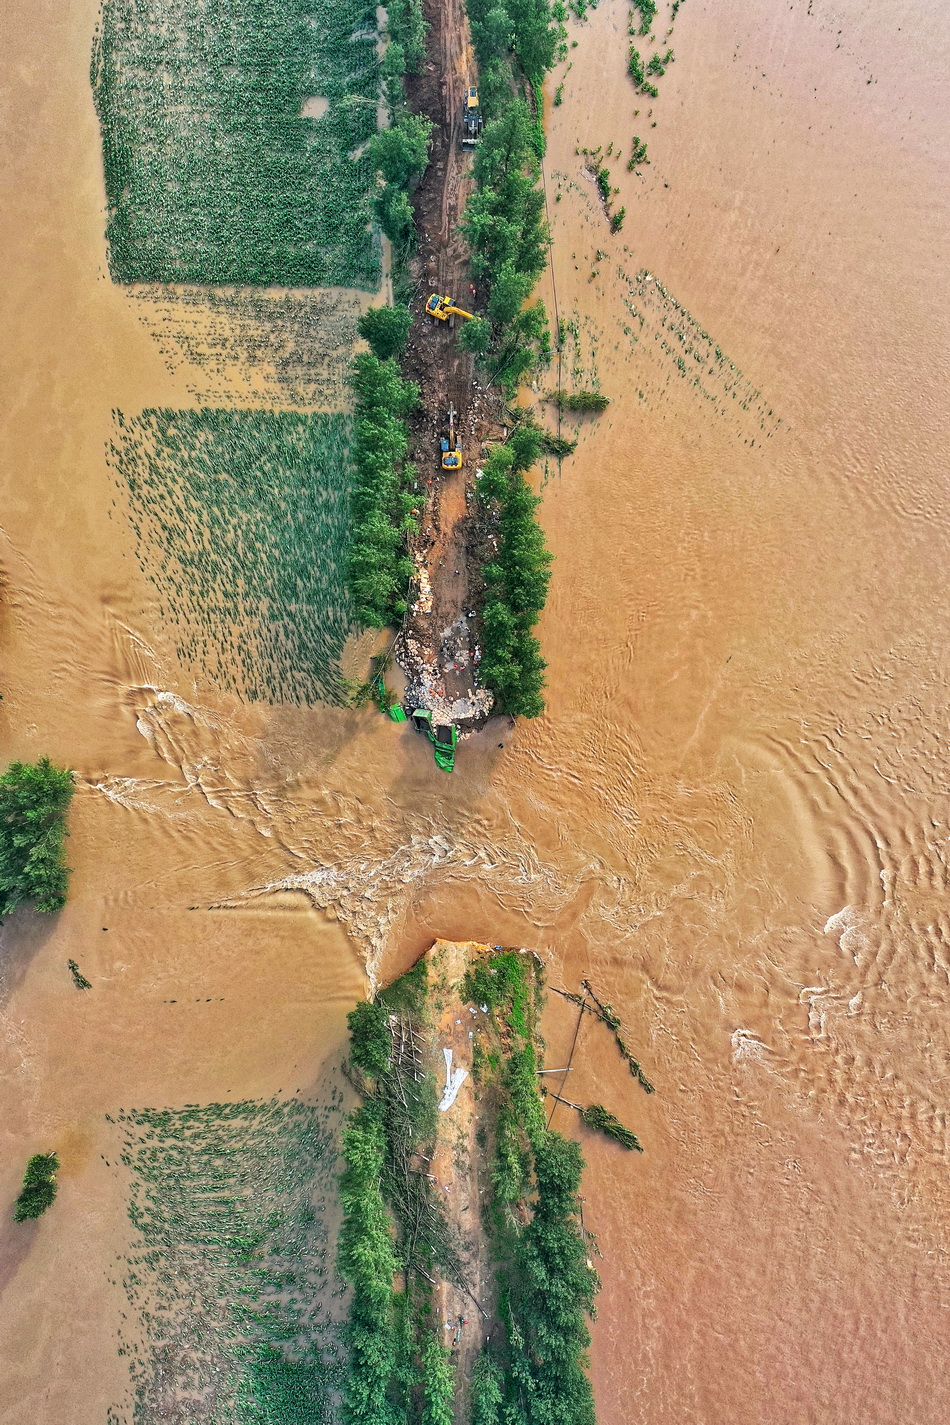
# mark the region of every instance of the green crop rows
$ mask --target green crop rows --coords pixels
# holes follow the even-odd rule
[[[252,701],[279,703],[341,702],[339,659],[344,642],[355,626],[346,585],[349,529],[349,418],[343,415],[218,409],[181,410],[157,409],[132,419],[119,414],[110,458],[127,490],[139,561],[161,596],[161,613],[174,627],[178,656],[220,686]]]
[[[129,1362],[131,1402],[110,1411],[110,1419],[153,1425],[162,1420],[200,1420],[213,1425],[328,1425],[337,1419],[336,1389],[342,1373],[340,1332],[331,1298],[341,1290],[333,1275],[325,1213],[327,1195],[334,1190],[335,1126],[340,1096],[321,1108],[296,1102],[244,1102],[167,1110],[134,1111],[118,1116],[123,1142],[122,1161],[131,1175],[129,1215],[137,1236],[125,1264],[124,1285],[133,1311],[120,1337],[119,1351]]]
[[[376,130],[376,101],[379,87],[374,8],[363,0],[104,0],[101,25],[94,47],[91,75],[102,133],[111,272],[116,281],[264,285],[377,287],[380,271],[379,246],[368,224],[375,177],[368,159],[356,153]],[[329,110],[320,118],[302,116],[302,105],[313,96],[329,100]]]

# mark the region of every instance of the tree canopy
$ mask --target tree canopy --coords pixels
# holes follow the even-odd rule
[[[369,343],[373,355],[382,362],[400,356],[406,346],[412,319],[410,311],[403,306],[368,308],[359,318],[357,324],[358,333]]]
[[[64,840],[67,833],[65,819],[74,788],[72,772],[55,767],[46,757],[34,764],[13,762],[0,777],[0,915],[10,914],[21,905],[31,903],[40,911],[50,913],[60,910],[66,903],[69,871],[65,864]]]
[[[59,1167],[59,1160],[55,1152],[33,1155],[28,1162],[23,1181],[23,1186],[14,1206],[14,1220],[19,1221],[36,1219],[46,1211],[55,1199],[57,1192],[56,1173]]]

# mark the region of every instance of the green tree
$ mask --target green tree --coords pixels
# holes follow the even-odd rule
[[[413,526],[413,494],[410,487],[417,477],[416,467],[407,461],[408,443],[405,418],[420,400],[418,384],[403,379],[396,361],[363,352],[350,363],[350,385],[356,397],[353,455],[354,477],[351,498],[353,525],[348,581],[358,620],[366,627],[383,627],[406,611],[405,594],[413,567],[406,553],[406,534]]]
[[[538,83],[544,78],[545,72],[553,66],[557,44],[557,34],[551,22],[552,17],[548,0],[506,0],[506,7],[511,18],[515,35],[514,47],[523,72],[532,83]]]
[[[375,1077],[379,1077],[389,1069],[391,1060],[392,1038],[385,1009],[371,1001],[361,1001],[349,1014],[347,1020],[350,1036],[350,1054],[353,1063]]]
[[[345,1168],[340,1180],[343,1221],[339,1238],[338,1261],[341,1274],[353,1290],[346,1335],[349,1350],[343,1385],[343,1418],[347,1425],[399,1425],[389,1392],[398,1356],[393,1287],[396,1264],[391,1221],[383,1199],[380,1184],[385,1163],[386,1149],[384,1130],[374,1104],[366,1104],[348,1117],[342,1144]]]
[[[534,285],[534,278],[532,274],[516,270],[513,258],[508,258],[502,264],[494,278],[488,308],[489,314],[493,321],[503,326],[515,322]]]
[[[525,472],[540,459],[543,441],[543,432],[536,426],[525,423],[521,423],[513,430],[507,444],[512,457],[513,469],[517,472]]]
[[[65,864],[66,813],[75,788],[71,771],[54,767],[47,757],[34,764],[13,762],[0,777],[0,915],[10,914],[20,905],[32,902],[39,911],[50,912],[59,911],[66,903],[69,871]]]
[[[394,184],[387,183],[380,188],[374,199],[374,209],[377,220],[385,235],[398,247],[404,250],[412,249],[415,240],[414,217],[411,202],[406,191]]]
[[[435,1333],[429,1333],[422,1352],[424,1399],[422,1415],[422,1425],[452,1425],[453,1417],[454,1380],[449,1361],[448,1352],[444,1349]]]
[[[425,43],[427,28],[423,15],[421,0],[390,0],[387,10],[389,31],[393,41],[399,44],[405,56],[404,68],[406,73],[415,74],[420,69],[425,56]]]
[[[482,317],[476,317],[464,323],[459,333],[459,343],[462,348],[476,355],[482,355],[488,350],[492,337],[492,331],[490,323]]]
[[[38,1218],[50,1207],[57,1194],[57,1185],[55,1175],[59,1167],[58,1155],[53,1152],[31,1156],[28,1162],[23,1181],[23,1185],[14,1207],[14,1219],[19,1222]]]
[[[427,163],[433,123],[425,116],[405,112],[398,120],[396,124],[373,135],[366,150],[370,161],[388,183],[407,190],[423,171]]]
[[[502,6],[495,4],[478,20],[473,15],[472,24],[473,41],[479,57],[495,58],[506,53],[510,48],[514,39],[514,30],[511,18],[507,10]]]
[[[407,342],[412,320],[410,311],[404,306],[371,307],[360,316],[357,323],[357,331],[369,344],[373,355],[382,361],[398,357],[403,351]]]
[[[486,1348],[482,1350],[473,1366],[471,1382],[471,1413],[472,1425],[500,1425],[503,1399],[503,1376],[499,1367]]]
[[[597,1274],[587,1266],[587,1251],[579,1221],[578,1191],[583,1164],[579,1145],[557,1133],[545,1130],[535,1143],[534,1164],[537,1190],[532,1219],[519,1242],[512,1296],[511,1377],[529,1425],[594,1425],[593,1396],[584,1368],[590,1339],[587,1323],[599,1285]]]
[[[498,502],[498,545],[495,558],[484,566],[483,573],[489,593],[483,612],[483,642],[482,677],[506,710],[519,716],[534,717],[542,714],[545,662],[532,630],[545,603],[550,576],[551,557],[543,533],[534,516],[540,498],[533,494],[522,473],[540,454],[542,435],[536,427],[527,424],[517,427],[505,447],[496,447],[489,455],[480,484],[482,500]]]

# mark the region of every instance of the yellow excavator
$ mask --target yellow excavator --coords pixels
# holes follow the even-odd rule
[[[467,89],[462,108],[462,131],[461,146],[465,149],[471,149],[476,147],[477,140],[484,126],[484,121],[481,113],[477,86],[472,86]]]
[[[454,300],[448,296],[441,296],[434,293],[428,299],[425,310],[428,314],[441,321],[447,321],[457,316],[466,319],[473,319],[474,314],[468,312],[455,305]]]
[[[456,414],[453,406],[450,405],[448,437],[443,436],[440,441],[441,455],[441,465],[443,469],[448,470],[460,469],[462,465],[462,452],[458,445],[455,427],[455,420]]]

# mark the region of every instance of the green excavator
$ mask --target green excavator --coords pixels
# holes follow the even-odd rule
[[[433,723],[432,710],[425,708],[418,708],[412,714],[412,722],[416,730],[426,735],[433,745],[435,761],[440,770],[450,773],[454,770],[455,760],[455,751],[458,740],[458,731],[454,724]]]

